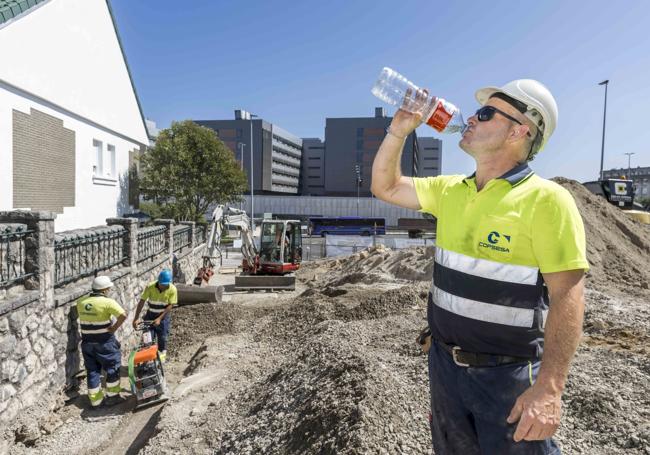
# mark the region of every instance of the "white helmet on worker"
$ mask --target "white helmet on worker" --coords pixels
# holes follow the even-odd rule
[[[478,102],[483,106],[488,100],[488,99],[496,94],[501,93],[523,104],[524,106],[514,106],[536,126],[538,130],[538,136],[534,142],[527,160],[532,160],[535,155],[542,149],[554,131],[556,127],[558,119],[558,110],[556,102],[553,96],[546,86],[536,80],[528,79],[519,79],[510,82],[501,87],[486,87],[478,90],[475,95]]]
[[[114,284],[110,279],[108,276],[98,276],[93,280],[92,285],[92,289],[96,291],[98,291],[110,288],[114,286]]]

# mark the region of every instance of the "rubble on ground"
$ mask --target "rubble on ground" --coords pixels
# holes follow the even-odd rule
[[[413,341],[425,322],[426,299],[433,268],[433,248],[419,247],[395,251],[379,245],[344,258],[326,259],[304,264],[298,275],[299,292],[267,301],[262,293],[254,303],[203,304],[178,308],[174,311],[170,344],[171,370],[177,372],[177,393],[162,410],[153,436],[140,453],[273,454],[430,454],[428,422],[428,383],[426,358]],[[557,437],[564,454],[617,455],[650,455],[650,268],[650,229],[627,216],[574,181],[558,178],[557,182],[572,192],[585,223],[591,269],[587,278],[585,334],[574,361],[564,396],[564,417]]]

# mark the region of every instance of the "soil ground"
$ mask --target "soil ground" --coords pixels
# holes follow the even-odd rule
[[[112,454],[122,453],[165,454],[187,453],[206,454],[416,454],[431,453],[428,425],[428,385],[426,359],[413,340],[425,323],[426,298],[433,266],[433,250],[422,248],[394,251],[379,246],[347,257],[306,262],[298,275],[298,286],[295,292],[266,293],[233,292],[234,274],[222,273],[214,279],[227,287],[223,303],[179,307],[174,310],[166,374],[173,396],[164,404],[132,412],[134,401],[125,391],[125,401],[117,407],[95,410],[89,409],[84,394],[62,401],[44,416],[25,416],[5,433],[4,450],[11,453]],[[650,454],[650,228],[633,221],[571,180],[556,179],[573,194],[585,222],[591,268],[587,278],[584,336],[575,358],[563,400],[565,413],[557,437],[564,454],[617,455]]]

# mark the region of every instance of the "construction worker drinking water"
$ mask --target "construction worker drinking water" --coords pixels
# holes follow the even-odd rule
[[[562,394],[566,383],[569,366],[581,336],[584,307],[584,275],[588,267],[583,223],[571,194],[559,185],[536,175],[527,164],[543,147],[557,126],[558,108],[550,91],[539,82],[524,78],[499,87],[486,87],[475,92],[480,108],[469,118],[459,146],[477,162],[474,174],[413,178],[401,175],[401,153],[407,136],[422,122],[421,115],[398,110],[374,160],[371,189],[375,196],[389,203],[434,215],[438,221],[434,271],[427,312],[429,336],[420,336],[420,344],[430,343],[428,354],[432,418],[430,423],[435,454],[560,454],[560,450],[551,438],[560,424]]]

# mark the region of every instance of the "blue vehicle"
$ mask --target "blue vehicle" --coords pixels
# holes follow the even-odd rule
[[[316,217],[308,219],[310,220],[311,235],[317,236],[334,235],[385,235],[386,231],[386,222],[385,218],[367,217]]]

